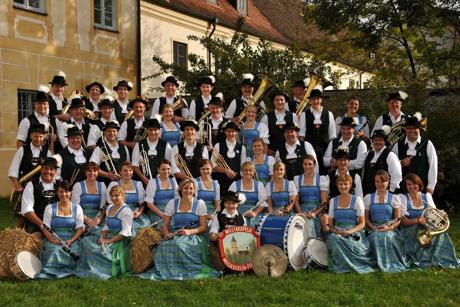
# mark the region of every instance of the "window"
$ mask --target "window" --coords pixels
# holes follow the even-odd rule
[[[187,44],[182,43],[174,41],[173,44],[173,61],[174,65],[184,68],[187,68]]]
[[[21,120],[30,114],[33,113],[33,101],[37,92],[37,91],[30,90],[26,90],[18,89],[18,124],[19,124]]]
[[[14,0],[13,5],[14,3],[14,7],[21,8],[32,11],[41,13],[45,13],[44,6],[44,0]]]
[[[237,0],[237,9],[240,14],[244,16],[247,16],[247,0]]]
[[[117,26],[116,4],[116,0],[94,0],[94,23],[96,27],[105,29],[110,30],[116,31],[117,29],[116,24]]]

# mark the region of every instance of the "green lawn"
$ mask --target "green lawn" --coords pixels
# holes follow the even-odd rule
[[[380,306],[421,305],[440,306],[460,306],[460,269],[452,270],[431,269],[423,271],[413,271],[408,273],[396,274],[373,273],[364,275],[354,274],[338,274],[314,271],[289,272],[279,279],[257,277],[253,275],[235,275],[216,280],[208,280],[173,282],[162,282],[146,281],[135,277],[114,279],[107,281],[94,281],[71,278],[55,281],[45,281],[41,280],[22,283],[13,281],[0,281],[0,305],[69,306],[157,305],[190,306],[211,306],[215,305],[232,306],[246,305],[255,306],[295,305],[300,306],[312,305],[343,306],[373,305]],[[449,231],[460,256],[460,216],[451,217],[451,227]],[[2,200],[0,210],[0,229],[13,224],[6,202]]]

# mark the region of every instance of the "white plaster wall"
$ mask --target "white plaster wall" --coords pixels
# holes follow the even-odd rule
[[[8,36],[8,29],[9,31],[8,22],[8,1],[0,1],[0,35],[4,36]]]
[[[90,29],[92,20],[90,11],[91,9],[90,0],[77,0],[77,19],[76,17],[77,24],[77,39],[80,46],[80,51],[90,51]]]
[[[66,36],[66,1],[58,0],[50,0],[50,14],[53,26],[53,38],[54,44],[60,47],[64,47]],[[81,1],[76,1],[79,2]]]

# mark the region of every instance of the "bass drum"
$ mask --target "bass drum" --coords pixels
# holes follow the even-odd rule
[[[328,269],[328,252],[326,243],[322,240],[311,238],[307,243],[305,250],[305,262],[308,268],[313,269]]]

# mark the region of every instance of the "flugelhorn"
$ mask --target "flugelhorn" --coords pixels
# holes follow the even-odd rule
[[[252,105],[258,106],[258,105],[266,92],[273,84],[273,83],[269,78],[265,76],[263,78],[259,87],[254,95],[249,101],[246,107],[240,114],[238,117],[239,121],[242,121],[246,115],[247,109],[250,106],[254,106]]]
[[[102,142],[101,155],[101,159],[104,163],[108,172],[113,174],[118,175],[115,165],[112,159],[111,154],[108,149],[107,142],[105,136],[102,136],[101,140]]]
[[[422,214],[426,221],[425,226],[424,224],[425,229],[419,231],[418,237],[417,239],[419,243],[422,247],[427,247],[432,243],[432,239],[434,235],[440,234],[446,231],[450,227],[450,222],[447,213],[442,210],[430,207],[424,210]]]
[[[175,156],[175,160],[176,164],[181,172],[185,174],[188,178],[193,179],[193,176],[188,167],[186,162],[182,156],[178,153]]]
[[[153,179],[152,173],[151,172],[149,159],[148,154],[145,150],[143,144],[140,144],[140,155],[141,159],[140,161],[142,172],[148,179]]]

